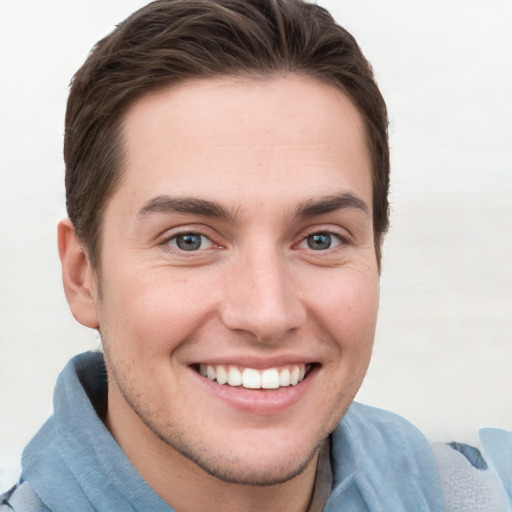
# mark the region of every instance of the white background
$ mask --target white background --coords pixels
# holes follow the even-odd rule
[[[476,442],[479,426],[512,427],[512,0],[327,0],[319,3],[329,8],[341,24],[354,34],[373,65],[390,110],[392,159],[392,228],[385,245],[380,318],[373,362],[358,399],[367,403],[390,409],[410,419],[433,440]],[[0,491],[18,477],[20,451],[50,413],[52,390],[57,374],[72,355],[100,344],[96,334],[76,324],[70,315],[61,288],[55,238],[57,221],[65,215],[62,152],[63,119],[68,82],[95,42],[144,2],[133,0],[0,0]]]

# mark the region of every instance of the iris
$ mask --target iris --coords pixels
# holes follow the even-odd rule
[[[200,248],[202,243],[202,237],[200,234],[190,233],[186,233],[188,234],[183,234],[176,237],[176,244],[179,249],[186,251],[191,251],[196,250]]]
[[[317,233],[307,237],[307,244],[310,249],[317,250],[321,250],[330,249],[332,242],[332,236],[327,233]]]

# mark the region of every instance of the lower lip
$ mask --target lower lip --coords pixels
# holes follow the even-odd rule
[[[267,390],[263,389],[253,390],[240,387],[234,387],[227,385],[221,385],[216,382],[209,379],[192,370],[201,384],[211,393],[216,397],[226,403],[231,407],[235,408],[243,412],[247,412],[258,415],[271,415],[280,413],[288,409],[301,400],[308,391],[312,384],[318,372],[318,365],[314,365],[310,370],[302,381],[296,385],[284,387],[274,390]]]

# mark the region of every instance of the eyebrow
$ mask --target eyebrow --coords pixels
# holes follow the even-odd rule
[[[300,204],[295,211],[295,216],[299,218],[307,218],[330,213],[338,210],[349,209],[355,209],[361,211],[367,215],[369,215],[369,207],[361,198],[349,192],[345,192],[338,195],[328,196],[315,200],[308,200]]]
[[[231,212],[226,209],[217,203],[202,199],[186,197],[173,197],[165,195],[161,195],[151,199],[141,208],[137,214],[137,218],[142,219],[147,216],[154,213],[160,213],[164,214],[171,213],[181,213],[199,215],[226,220],[234,220],[237,216],[236,212]]]
[[[161,195],[151,199],[141,208],[137,214],[137,218],[142,219],[151,214],[158,213],[162,214],[175,213],[181,213],[221,219],[231,221],[235,221],[238,217],[237,212],[231,212],[218,203],[202,199],[190,197],[173,197],[165,195]],[[334,211],[345,209],[355,209],[363,212],[369,216],[369,209],[366,203],[359,197],[349,192],[345,192],[338,195],[328,196],[313,200],[313,199],[302,202],[295,210],[294,216],[298,218],[308,218],[322,215],[330,213]]]

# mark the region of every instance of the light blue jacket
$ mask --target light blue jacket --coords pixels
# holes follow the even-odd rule
[[[488,456],[500,473],[501,481],[494,469],[488,467],[477,451],[463,445],[454,446],[440,445],[432,448],[422,434],[406,420],[389,412],[353,403],[331,438],[331,462],[333,473],[333,488],[324,512],[342,511],[347,512],[499,512],[508,511],[506,485],[510,496],[512,489],[512,432],[484,430],[482,441],[489,449]],[[17,487],[0,500],[0,511],[31,512],[173,512],[148,485],[126,457],[94,410],[105,404],[107,388],[106,374],[102,354],[89,352],[73,358],[59,377],[54,394],[54,414],[44,425],[24,451],[22,476]],[[469,492],[472,500],[484,496],[484,508],[464,501]]]

